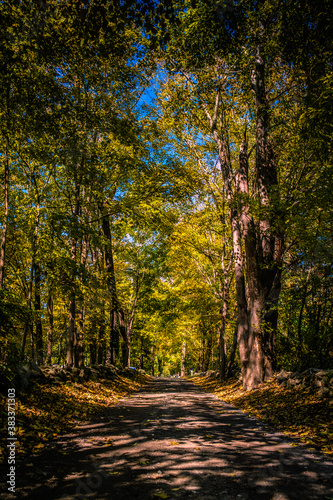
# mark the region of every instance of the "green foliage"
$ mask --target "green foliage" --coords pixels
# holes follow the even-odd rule
[[[274,232],[284,233],[285,250],[279,311],[278,363],[295,370],[313,366],[332,367],[332,163],[331,10],[311,0],[296,2],[226,2],[204,1],[160,2],[156,8],[149,0],[134,6],[133,2],[44,2],[42,6],[27,0],[0,4],[0,15],[5,27],[0,34],[1,75],[0,96],[0,153],[2,174],[6,150],[9,155],[9,213],[7,222],[3,205],[0,209],[1,224],[6,223],[5,287],[0,294],[0,355],[11,366],[19,363],[24,337],[26,358],[34,358],[38,325],[42,325],[44,355],[49,341],[52,362],[64,363],[67,348],[70,300],[76,299],[75,321],[86,362],[105,362],[110,336],[110,273],[106,261],[106,251],[112,252],[118,309],[122,311],[132,346],[132,364],[166,375],[180,372],[182,344],[187,343],[186,369],[216,369],[224,281],[227,274],[231,281],[224,338],[229,356],[237,319],[232,259],[232,235],[228,216],[229,210],[246,206],[257,224],[265,217],[269,218]],[[270,134],[276,155],[278,180],[269,194],[272,202],[269,208],[261,206],[255,188],[255,104],[251,74],[255,61],[255,46],[260,35],[259,20],[265,25],[266,86],[269,103]],[[248,141],[250,192],[228,200],[207,113],[213,117],[217,91],[221,93],[216,112],[217,128],[226,138],[231,169],[231,190],[236,191],[240,146],[246,132]],[[111,239],[104,232],[102,217],[109,220]]]

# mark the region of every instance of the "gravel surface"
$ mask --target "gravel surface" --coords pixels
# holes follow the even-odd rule
[[[186,380],[156,378],[141,390],[125,398],[88,424],[83,424],[73,432],[50,443],[37,455],[25,459],[16,472],[16,495],[6,493],[6,487],[2,490],[4,499],[25,498],[49,500],[54,499],[107,499],[146,500],[164,498],[174,499],[269,500],[318,499],[333,500],[333,462],[327,456],[298,444],[253,418],[249,418],[240,410],[219,400]]]

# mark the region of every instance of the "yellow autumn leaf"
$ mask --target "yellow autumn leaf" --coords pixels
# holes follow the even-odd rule
[[[162,492],[160,493],[153,493],[153,496],[156,497],[160,498],[165,499],[169,498],[167,494],[168,493]]]

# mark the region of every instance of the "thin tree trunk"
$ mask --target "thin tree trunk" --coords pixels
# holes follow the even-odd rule
[[[83,296],[80,301],[81,305],[79,313],[79,318],[77,332],[76,334],[74,350],[75,354],[75,366],[79,368],[84,367],[84,349],[83,342],[84,336],[85,314],[85,297]],[[84,272],[87,265],[88,255],[88,238],[85,234],[82,239],[81,256],[81,266],[82,270],[80,280],[83,287],[85,283],[85,279]]]
[[[308,285],[310,277],[312,270],[312,268],[310,268],[307,274],[307,278],[306,280],[304,293],[302,299],[301,307],[298,320],[298,328],[297,330],[298,334],[299,346],[300,354],[302,354],[303,346],[302,326],[303,314],[306,302],[308,287]]]
[[[37,197],[38,199],[37,204],[35,224],[32,242],[32,256],[28,294],[28,307],[32,314],[33,283],[35,279],[35,309],[36,307],[36,303],[40,311],[40,296],[38,300],[39,291],[38,291],[40,279],[40,273],[39,266],[36,262],[37,249],[38,243],[39,217],[40,213],[40,207],[39,196],[37,192]],[[30,332],[31,350],[31,354],[33,361],[35,358],[35,345],[32,321],[30,317],[26,321],[23,333],[21,352],[22,359],[24,358],[27,336]],[[36,333],[38,340],[36,339],[38,343],[36,347],[39,351],[38,358],[43,357],[42,348],[42,341],[41,322]],[[35,179],[32,180],[36,186]],[[37,276],[37,284],[36,281],[36,274]]]
[[[140,369],[144,370],[144,340],[142,336],[141,339],[141,346],[140,363]]]
[[[76,260],[77,242],[77,238],[73,236],[71,246],[71,260],[73,269],[71,271],[72,276],[71,277],[72,282],[71,285],[69,305],[69,315],[68,336],[67,349],[66,362],[67,366],[72,366],[74,361],[74,348],[76,333],[76,285],[75,281],[76,271]]]
[[[100,324],[98,332],[97,353],[97,360],[98,364],[103,364],[104,362],[105,341],[105,310],[103,305],[102,317],[100,321]]]
[[[47,310],[49,326],[48,325],[47,340],[47,349],[46,364],[51,366],[52,362],[52,354],[53,332],[54,322],[53,305],[54,307],[52,289],[50,286],[47,304]]]
[[[85,367],[84,366],[84,356],[83,339],[83,335],[85,319],[85,308],[84,303],[80,308],[78,325],[76,335],[74,353],[75,351],[75,366],[79,368]]]
[[[2,233],[0,251],[0,289],[3,288],[5,273],[5,264],[6,248],[7,228],[8,224],[8,220],[9,188],[9,161],[8,142],[7,138],[7,145],[4,156],[4,169],[5,167],[4,176],[4,215],[2,225]]]
[[[208,336],[207,338],[206,349],[204,365],[204,371],[208,371],[209,369],[209,365],[211,360],[212,344],[212,336]]]
[[[95,365],[97,361],[97,357],[96,342],[91,342],[89,343],[90,357],[90,363],[91,365]]]
[[[117,323],[118,321],[118,304],[113,256],[112,247],[112,239],[109,218],[104,212],[103,206],[99,206],[102,217],[102,229],[105,240],[104,252],[106,268],[107,282],[110,295],[110,337],[107,352],[106,363],[115,365],[117,359],[119,354],[119,331]]]
[[[35,343],[36,341],[36,358],[39,365],[43,365],[43,335],[41,315],[41,302],[40,291],[41,273],[39,264],[35,264],[35,302],[34,306],[35,310],[35,314],[37,315],[35,322],[36,330]]]
[[[220,380],[223,380],[225,375],[226,356],[225,351],[225,342],[224,331],[225,329],[223,323],[222,325],[223,321],[222,319],[218,328],[219,346],[219,361],[220,359],[219,368],[219,374]]]
[[[154,346],[152,346],[151,349],[151,375],[154,376],[155,376],[155,359]]]
[[[58,355],[58,365],[61,365],[62,363],[62,341],[63,337],[61,333],[59,340]],[[66,322],[65,329],[67,325],[67,319]]]
[[[159,376],[161,376],[163,372],[163,362],[162,358],[158,357],[158,372]]]
[[[220,380],[224,380],[225,377],[226,361],[225,328],[226,330],[227,319],[229,308],[229,293],[232,277],[230,274],[230,270],[234,255],[234,249],[231,255],[227,266],[225,269],[224,260],[224,251],[223,249],[222,264],[224,275],[224,280],[222,284],[222,308],[220,309],[221,319],[219,330],[220,346],[220,366],[219,370]]]
[[[230,352],[230,356],[229,359],[226,373],[226,377],[227,379],[231,377],[232,373],[232,369],[234,362],[236,352],[237,348],[238,331],[238,327],[237,327],[234,334],[232,347]]]
[[[126,326],[124,311],[121,309],[118,313],[118,318],[119,330],[123,341],[122,346],[122,364],[124,368],[130,367],[131,345],[131,335],[132,323],[130,322]]]
[[[143,279],[145,274],[144,270],[140,281],[139,278],[139,270],[137,270],[136,275],[135,289],[134,296],[134,300],[129,320],[128,321],[127,327],[122,329],[121,326],[125,326],[124,315],[123,311],[120,311],[119,317],[120,321],[120,331],[122,335],[124,341],[125,349],[124,348],[123,365],[125,367],[130,367],[131,361],[130,362],[131,348],[131,338],[134,321],[138,300],[139,299],[140,283]]]
[[[182,345],[181,360],[181,376],[184,377],[186,373],[186,353],[187,343],[185,342],[184,341]]]
[[[75,353],[76,337],[77,333],[76,328],[76,308],[77,304],[76,291],[76,285],[77,263],[76,265],[78,239],[76,235],[72,237],[71,244],[71,264],[70,277],[71,279],[69,303],[69,313],[68,336],[67,347],[66,362],[67,366],[72,366],[75,360]],[[75,201],[74,215],[76,223],[78,226],[80,210],[80,194],[81,188],[80,183],[77,178],[77,173],[75,169]],[[79,169],[80,165],[76,165],[76,169]]]
[[[218,153],[223,182],[223,194],[229,206],[229,216],[231,225],[233,248],[235,271],[236,295],[238,310],[238,342],[241,361],[242,373],[244,378],[248,365],[249,357],[248,344],[249,329],[248,314],[248,306],[246,298],[246,293],[241,238],[238,212],[234,205],[235,199],[232,187],[232,172],[226,139],[222,134],[222,132],[218,133],[217,126],[217,122],[219,106],[220,92],[217,93],[213,117],[209,114],[208,110],[204,107],[205,112],[209,121],[212,133],[218,147]]]

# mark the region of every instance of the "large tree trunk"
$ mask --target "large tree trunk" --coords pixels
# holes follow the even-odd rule
[[[249,331],[246,359],[243,372],[243,389],[251,389],[272,376],[276,367],[275,350],[275,338],[277,322],[277,306],[280,290],[281,265],[283,246],[283,237],[273,230],[272,217],[274,210],[271,191],[277,186],[277,175],[275,158],[268,134],[269,124],[269,109],[266,95],[265,80],[265,64],[262,45],[258,44],[256,51],[255,67],[252,74],[252,80],[256,101],[256,169],[254,195],[259,207],[259,220],[255,222],[249,215],[247,203],[244,203],[241,217],[242,221],[244,242],[246,258],[246,271],[248,287]],[[242,145],[240,156],[240,173],[239,192],[245,196],[248,194],[246,139]],[[261,25],[262,34],[264,29]]]
[[[223,132],[223,126],[217,129],[220,92],[217,93],[213,117],[209,113],[207,108],[203,106],[209,121],[213,135],[218,147],[219,160],[223,181],[224,200],[228,203],[232,234],[235,264],[236,293],[238,308],[238,342],[240,355],[244,389],[251,389],[272,376],[276,366],[275,351],[275,335],[277,323],[277,306],[280,290],[281,265],[283,248],[283,235],[279,232],[277,220],[281,216],[273,200],[272,192],[277,186],[277,172],[275,156],[268,132],[269,128],[269,107],[265,85],[265,64],[263,46],[258,42],[255,57],[255,66],[252,72],[252,81],[256,104],[256,153],[254,190],[253,195],[258,205],[259,218],[255,221],[249,214],[248,186],[246,138],[241,147],[237,192],[240,197],[238,208],[234,205],[236,200],[232,185],[232,172],[227,142]],[[242,225],[244,242],[246,274],[248,293],[246,294],[240,227],[240,221]],[[264,40],[264,26],[260,24],[258,38]]]

